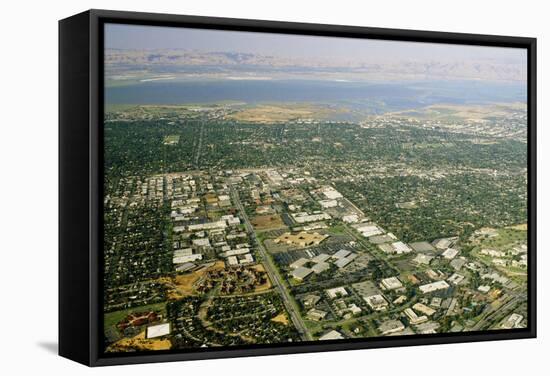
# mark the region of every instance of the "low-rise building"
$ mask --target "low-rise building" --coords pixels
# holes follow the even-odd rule
[[[379,311],[386,310],[389,304],[383,296],[379,294],[375,295],[369,296],[368,297],[364,297],[364,299],[368,306],[375,311]]]
[[[328,254],[322,253],[315,256],[311,259],[312,262],[319,263],[327,261],[330,257]]]
[[[358,215],[354,214],[350,214],[352,215],[345,215],[342,217],[342,221],[346,223],[356,223],[360,220],[359,219]]]
[[[448,289],[450,286],[446,281],[442,280],[431,283],[419,286],[420,291],[423,293],[429,293],[440,290]]]
[[[438,330],[440,326],[439,323],[430,321],[417,325],[415,329],[418,334],[433,334],[437,333],[437,328]]]
[[[334,288],[326,290],[326,292],[329,297],[329,298],[334,299],[339,297],[343,297],[348,295],[348,291],[344,288],[346,287],[337,287],[335,288]]]
[[[313,308],[307,312],[306,317],[310,320],[316,321],[320,321],[324,319],[326,317],[327,313],[327,312],[317,309]]]
[[[457,273],[455,273],[448,278],[448,280],[451,284],[456,285],[457,285],[462,282],[465,278],[464,276]]]
[[[162,323],[164,324],[160,324],[147,327],[146,332],[146,338],[155,338],[160,337],[166,335],[170,333],[170,324],[168,323]]]
[[[418,254],[412,261],[417,264],[422,265],[429,265],[434,256],[429,255],[425,254]]]
[[[291,276],[296,279],[300,281],[301,281],[308,277],[313,271],[310,269],[302,266],[295,269],[291,272]]]
[[[491,287],[488,285],[480,285],[477,290],[483,293],[488,293],[490,291]]]
[[[429,307],[421,303],[417,303],[412,306],[412,307],[415,311],[419,312],[429,317],[436,313],[436,310]]]
[[[400,332],[405,329],[404,325],[401,321],[397,320],[390,320],[383,322],[378,328],[379,332],[383,335],[388,335],[394,333]]]
[[[351,254],[351,251],[343,249],[342,249],[333,254],[332,257],[334,259],[341,259],[346,257]]]
[[[448,248],[442,253],[442,257],[446,259],[450,260],[454,258],[458,255],[459,251],[456,249],[452,248]]]
[[[319,201],[319,205],[320,204],[322,208],[326,209],[331,208],[338,206],[338,202],[335,200],[323,200]]]
[[[290,264],[289,267],[292,269],[296,269],[303,266],[309,262],[309,259],[304,258],[302,257]]]
[[[331,330],[320,337],[319,340],[333,340],[344,339],[344,336],[339,332],[335,330]]]
[[[193,262],[198,260],[202,260],[202,254],[192,254],[188,255],[173,257],[173,263],[176,264],[183,264]]]
[[[424,316],[419,316],[410,308],[406,308],[404,311],[405,315],[408,317],[409,321],[412,325],[417,325],[425,322],[428,321],[428,317],[423,315]]]
[[[318,263],[317,263],[311,267],[312,271],[316,274],[319,274],[329,269],[331,265],[325,262],[320,262]]]
[[[388,290],[394,290],[399,289],[403,287],[403,285],[400,280],[396,277],[390,277],[388,278],[382,279],[381,284],[382,287]]]
[[[392,243],[392,246],[395,252],[395,253],[399,254],[408,253],[412,252],[412,249],[406,244],[400,241]]]
[[[504,322],[502,325],[502,329],[507,329],[518,328],[520,324],[523,320],[523,316],[519,314],[515,313],[514,313],[508,317]]]

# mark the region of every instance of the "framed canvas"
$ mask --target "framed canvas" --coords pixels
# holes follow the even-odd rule
[[[535,149],[536,141],[536,39],[528,38],[93,10],[64,19],[59,24],[60,202],[59,265],[59,354],[89,366],[527,338],[536,337]]]

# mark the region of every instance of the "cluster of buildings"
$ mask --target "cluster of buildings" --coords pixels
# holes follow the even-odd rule
[[[526,244],[522,244],[505,251],[490,249],[481,249],[480,254],[489,258],[492,263],[496,266],[507,267],[526,268],[528,262],[527,253],[528,249]]]
[[[339,269],[343,268],[350,264],[357,256],[357,254],[348,250],[342,249],[331,255],[325,253],[321,253],[311,258],[302,257],[290,264],[289,267],[291,271],[290,276],[298,281],[302,281],[312,274],[320,274],[331,269],[332,265]]]
[[[198,175],[181,174],[179,175],[171,175],[167,185],[168,196],[171,200],[171,212],[170,216],[173,224],[173,262],[177,271],[186,271],[192,269],[195,263],[204,259],[207,254],[208,258],[217,257],[224,259],[228,266],[234,266],[250,264],[255,262],[246,232],[241,227],[241,220],[231,209],[231,201],[229,187],[220,181],[216,181],[215,177],[200,174]]]

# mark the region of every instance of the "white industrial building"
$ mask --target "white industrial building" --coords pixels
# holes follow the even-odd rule
[[[168,323],[163,323],[165,324],[161,324],[147,327],[146,332],[146,338],[154,338],[166,335],[170,333],[170,324]]]
[[[381,284],[382,287],[388,290],[392,290],[399,289],[403,287],[403,285],[400,280],[396,277],[390,277],[388,278],[382,279]]]
[[[446,281],[442,280],[420,286],[419,288],[422,293],[429,293],[440,290],[448,289],[450,286]]]

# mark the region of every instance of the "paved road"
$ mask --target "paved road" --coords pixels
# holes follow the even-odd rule
[[[263,263],[270,278],[279,291],[284,303],[294,325],[304,340],[312,340],[311,336],[302,320],[300,313],[296,309],[294,305],[293,300],[276,270],[276,268],[263,245],[256,236],[254,229],[240,200],[238,193],[231,184],[230,188],[232,199],[235,205],[240,212],[248,232],[253,236],[256,241]]]
[[[508,300],[501,305],[500,307],[494,308],[492,306],[484,313],[482,318],[470,329],[472,330],[479,330],[488,329],[496,323],[501,321],[504,317],[512,313],[516,308],[527,300],[527,296],[523,294],[519,294],[510,296]]]

